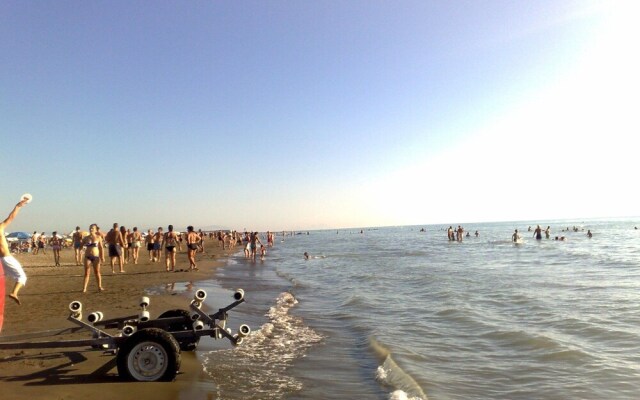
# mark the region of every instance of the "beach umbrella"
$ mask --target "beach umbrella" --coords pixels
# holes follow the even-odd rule
[[[7,239],[20,240],[26,240],[30,239],[31,235],[25,232],[13,232],[5,236]]]

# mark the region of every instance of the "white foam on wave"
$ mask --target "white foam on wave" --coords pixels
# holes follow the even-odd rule
[[[377,381],[383,385],[394,389],[389,396],[389,400],[427,400],[427,396],[417,382],[392,359],[390,351],[379,343],[374,338],[370,338],[370,343],[371,347],[376,354],[383,362],[376,370],[375,377]]]
[[[251,333],[239,347],[229,350],[211,351],[203,356],[204,370],[215,382],[222,391],[228,390],[230,394],[239,394],[244,398],[278,398],[290,393],[302,390],[302,383],[291,376],[287,371],[296,360],[304,356],[309,347],[322,340],[322,336],[306,326],[300,317],[293,316],[288,313],[298,302],[293,294],[286,292],[279,295],[274,306],[270,308],[267,314],[269,321]]]

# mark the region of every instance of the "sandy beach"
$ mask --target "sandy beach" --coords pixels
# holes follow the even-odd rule
[[[104,292],[98,292],[93,271],[87,294],[82,292],[83,266],[76,266],[72,248],[61,251],[62,267],[54,267],[52,252],[34,255],[26,253],[15,256],[24,267],[28,280],[20,295],[22,306],[5,297],[5,318],[2,337],[73,326],[67,319],[69,302],[76,300],[81,301],[86,312],[103,311],[105,319],[137,314],[139,300],[148,288],[159,288],[171,282],[194,282],[211,278],[229,252],[218,247],[217,243],[208,240],[205,253],[197,253],[198,272],[166,272],[164,262],[150,262],[147,251],[141,251],[139,264],[134,266],[132,262],[125,265],[125,273],[112,273],[108,258],[102,269]],[[55,399],[117,398],[126,399],[152,398],[156,399],[203,398],[215,390],[213,383],[207,380],[194,352],[183,352],[180,373],[174,382],[164,383],[123,382],[118,376],[114,356],[86,348],[15,350],[0,350],[0,386],[3,400],[40,398]],[[188,300],[184,294],[156,291],[164,294],[150,295],[150,311],[152,319],[168,309],[187,308]],[[177,268],[188,268],[185,248],[177,256]],[[78,338],[90,339],[90,332],[82,332],[81,336],[67,336],[58,339]],[[7,278],[6,289],[8,294],[14,282]]]

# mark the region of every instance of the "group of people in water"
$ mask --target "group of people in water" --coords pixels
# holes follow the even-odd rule
[[[465,229],[459,225],[455,230],[451,225],[447,230],[447,237],[449,241],[462,241],[464,237],[471,237],[471,233],[468,230],[465,235]],[[551,239],[551,230],[550,226],[543,230],[538,224],[534,230],[529,225],[528,231],[533,233],[533,237],[537,240],[542,240],[544,234],[546,239]],[[511,240],[516,243],[522,242],[522,237],[517,228],[512,235]],[[566,241],[566,236],[555,236],[553,240]],[[589,239],[593,236],[592,232],[588,229],[586,234]],[[574,226],[572,231],[576,232],[580,231],[580,229]],[[479,232],[477,229],[474,234],[475,237],[479,237]],[[570,228],[567,227],[566,231],[569,232]],[[425,230],[421,228],[421,232],[425,232]],[[565,232],[564,228],[561,232]]]
[[[533,231],[533,236],[537,240],[542,240],[543,231],[546,239],[550,239],[551,235],[551,229],[548,225],[544,232],[540,226],[541,225],[537,225],[535,229],[532,229],[530,225],[528,229],[529,232]],[[518,242],[522,240],[517,228],[512,236],[512,242]],[[555,236],[553,240],[560,241],[565,241],[567,237],[563,236]],[[592,232],[588,229],[586,234],[589,239],[593,236]],[[574,226],[573,231],[578,233],[579,229]],[[561,232],[565,232],[564,228]],[[570,230],[567,228],[567,232]]]
[[[459,225],[458,225],[457,229],[453,229],[451,225],[447,230],[447,236],[449,241],[457,241],[462,242],[463,238],[464,236],[465,238],[465,232],[464,228]],[[476,230],[474,234],[475,238],[479,236],[479,232]],[[471,237],[471,236],[470,232],[466,232],[466,237]]]

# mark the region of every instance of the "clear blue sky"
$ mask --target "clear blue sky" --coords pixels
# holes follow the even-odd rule
[[[68,1],[44,2],[7,0],[0,3],[0,131],[3,171],[0,212],[8,212],[24,191],[35,196],[9,230],[69,231],[76,226],[119,224],[144,228],[170,224],[265,230],[305,229],[504,220],[639,215],[633,172],[636,168],[638,91],[637,6],[635,2],[549,1]]]

